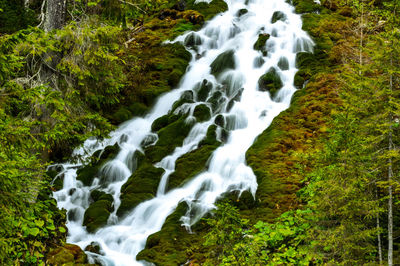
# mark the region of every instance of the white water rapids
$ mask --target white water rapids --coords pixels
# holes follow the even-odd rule
[[[74,243],[83,248],[93,242],[99,243],[103,255],[89,254],[105,265],[141,265],[146,262],[136,262],[136,255],[144,248],[148,236],[160,230],[168,215],[172,213],[180,202],[185,201],[189,207],[188,213],[180,219],[184,225],[189,227],[199,220],[203,215],[215,207],[214,203],[223,192],[248,190],[254,195],[257,188],[256,178],[251,168],[246,165],[245,154],[257,136],[265,130],[279,113],[288,108],[295,89],[293,85],[296,71],[295,60],[297,52],[306,51],[311,53],[313,42],[303,30],[300,15],[294,13],[294,8],[283,0],[226,0],[229,9],[206,23],[203,29],[195,33],[196,45],[189,49],[193,56],[192,60],[178,88],[160,97],[150,113],[143,117],[136,117],[123,124],[104,141],[88,140],[74,154],[88,159],[93,153],[117,142],[121,149],[115,159],[108,162],[101,171],[106,172],[112,182],[100,188],[99,179],[95,179],[92,185],[86,186],[76,179],[78,168],[82,167],[82,163],[62,163],[63,170],[57,178],[63,177],[63,189],[54,193],[59,208],[75,211],[75,219],[67,223],[69,235],[68,242]],[[154,166],[166,169],[156,195],[153,199],[141,203],[122,219],[115,215],[120,203],[119,199],[121,187],[131,175],[134,168],[130,163],[135,151],[143,151],[142,142],[148,135],[154,136],[150,129],[153,122],[170,111],[174,102],[187,90],[192,90],[197,102],[181,106],[176,112],[188,112],[190,121],[194,119],[191,115],[196,105],[203,102],[212,108],[207,100],[200,101],[198,95],[198,84],[206,79],[213,84],[209,97],[219,90],[223,94],[220,106],[212,110],[211,119],[194,125],[181,147],[176,147],[173,153],[163,159]],[[215,150],[209,160],[207,169],[182,186],[166,192],[168,177],[174,170],[176,161],[180,156],[196,149],[199,143],[206,135],[208,127],[214,124],[214,119],[220,114],[230,121],[229,134],[224,144]],[[84,213],[91,203],[90,192],[98,188],[114,196],[114,210],[107,225],[90,235],[82,225]],[[284,84],[273,100],[268,92],[258,90],[258,79],[273,66]],[[228,50],[233,50],[236,67],[223,73],[216,78],[211,73],[211,64],[219,55]],[[262,33],[271,35],[266,44],[268,52],[266,56],[252,47]],[[287,18],[271,24],[271,19],[275,11],[281,11]],[[183,42],[191,32],[177,38],[175,42]],[[277,63],[282,60],[289,63],[287,68]],[[248,9],[247,13],[238,16],[241,9]],[[235,99],[232,107],[227,103]]]

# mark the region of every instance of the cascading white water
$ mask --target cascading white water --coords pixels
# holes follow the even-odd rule
[[[229,10],[217,16],[206,24],[203,29],[195,33],[187,33],[179,37],[174,41],[185,43],[189,35],[195,38],[195,45],[189,50],[194,56],[178,88],[160,97],[151,112],[143,118],[134,118],[120,126],[109,138],[101,142],[93,139],[88,140],[74,154],[86,158],[110,145],[119,144],[121,150],[115,159],[108,162],[101,170],[107,178],[105,182],[96,178],[90,186],[84,186],[81,182],[76,180],[77,170],[83,163],[68,163],[60,165],[65,169],[56,178],[64,178],[63,189],[53,194],[60,208],[74,211],[74,220],[68,221],[69,236],[67,240],[84,248],[92,242],[99,243],[103,255],[90,254],[106,265],[142,265],[134,259],[144,247],[148,236],[160,230],[168,215],[172,213],[180,202],[185,201],[189,207],[186,215],[180,219],[186,227],[190,227],[206,213],[215,207],[214,203],[220,195],[228,191],[241,191],[248,190],[254,195],[257,188],[257,182],[252,170],[246,165],[245,154],[257,136],[265,130],[279,113],[289,107],[290,101],[295,90],[293,83],[296,70],[295,61],[296,53],[303,51],[312,52],[313,42],[301,28],[301,18],[285,0],[226,0]],[[136,150],[143,152],[142,141],[149,137],[158,138],[150,129],[153,122],[170,111],[173,104],[186,90],[192,90],[197,102],[180,106],[175,112],[188,113],[188,122],[196,120],[192,115],[195,107],[200,102],[209,106],[212,113],[210,120],[195,124],[181,146],[175,148],[174,152],[154,165],[165,170],[155,197],[138,205],[122,220],[117,219],[116,212],[120,204],[120,189],[135,169],[131,162]],[[205,137],[209,126],[214,124],[215,117],[224,115],[229,134],[225,142],[212,153],[206,172],[199,174],[182,186],[166,192],[169,175],[174,172],[176,160],[181,156],[196,149],[201,140]],[[82,225],[84,212],[90,205],[90,192],[95,189],[100,189],[112,195],[114,199],[114,211],[108,221],[108,225],[90,235]],[[283,86],[272,100],[268,92],[258,90],[258,78],[273,67],[282,80]],[[215,77],[210,70],[212,62],[225,51],[233,51],[235,67]],[[253,46],[261,33],[271,34],[270,38],[267,42],[268,55],[264,56],[260,51],[254,50]],[[206,99],[200,99],[198,88],[203,79],[211,82],[212,88]],[[219,106],[212,106],[209,100],[218,90],[222,95]],[[271,19],[275,11],[280,11],[285,15],[285,19],[271,23]],[[289,64],[284,69],[279,63],[282,59]],[[246,8],[248,13],[239,15],[239,10]]]

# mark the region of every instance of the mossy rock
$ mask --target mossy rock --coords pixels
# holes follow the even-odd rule
[[[208,98],[207,102],[211,104],[212,111],[215,113],[216,112],[221,109],[226,101],[226,99],[223,95],[221,91],[216,91],[211,95],[212,96]]]
[[[317,12],[321,10],[322,8],[320,4],[318,4],[313,0],[292,0],[293,4],[295,7],[296,14],[297,13],[308,13]]]
[[[209,120],[211,117],[210,108],[205,104],[199,104],[201,105],[197,105],[194,110],[193,115],[195,117],[198,122],[203,122]]]
[[[285,57],[281,57],[278,62],[278,66],[280,69],[284,71],[289,69],[289,62],[287,58]]]
[[[265,63],[265,61],[262,56],[258,56],[260,57],[255,58],[253,65],[254,67],[259,68]]]
[[[280,78],[275,69],[276,68],[270,68],[265,74],[261,76],[258,82],[259,88],[262,91],[268,91],[271,95],[272,98],[274,98],[283,85],[283,84]]]
[[[183,92],[180,98],[180,100],[182,100],[193,101],[194,99],[194,94],[192,90],[187,90]]]
[[[84,216],[83,225],[86,226],[86,230],[90,233],[94,233],[98,229],[103,226],[107,224],[107,221],[110,215],[113,210],[113,199],[111,195],[105,193],[101,193],[101,190],[97,193],[91,192],[95,198],[98,196],[98,200],[92,203],[85,212]]]
[[[248,13],[248,10],[244,8],[242,9],[241,9],[237,12],[237,16],[240,17]]]
[[[259,34],[257,41],[255,42],[253,46],[254,50],[257,50],[262,52],[264,56],[267,56],[268,52],[266,49],[266,43],[269,39],[270,38],[270,34]],[[258,61],[260,61],[259,59]]]
[[[224,127],[225,125],[225,117],[223,115],[219,114],[220,115],[216,116],[214,121],[215,125],[217,125],[221,127]]]
[[[226,11],[228,8],[227,4],[222,0],[214,0],[210,3],[201,2],[196,4],[194,0],[188,0],[187,3],[187,8],[192,9],[197,11],[203,15],[205,20],[206,21],[214,17],[215,15]]]
[[[168,189],[171,189],[182,186],[185,183],[190,180],[195,176],[205,170],[208,160],[212,153],[221,143],[216,140],[216,132],[217,126],[213,125],[208,128],[206,137],[200,142],[199,147],[195,150],[180,157],[176,162],[176,167],[175,172],[172,173],[169,178]]]
[[[138,205],[143,202],[151,199],[155,196],[154,195],[150,193],[138,193],[134,194],[127,194],[122,198],[121,199],[121,204],[119,208],[118,209],[117,214],[119,217],[123,217],[126,215]]]
[[[154,197],[157,191],[160,179],[164,172],[163,168],[156,168],[146,157],[140,163],[138,168],[131,176],[126,183],[122,186],[120,200],[121,198],[121,205],[117,211],[117,215],[121,217],[125,215],[143,201],[148,200]]]
[[[98,177],[99,169],[100,171],[101,165],[99,164],[95,164],[93,165],[87,165],[77,170],[77,177],[76,179],[82,182],[84,186],[90,186],[93,182],[94,178]]]
[[[136,258],[138,260],[144,260],[159,265],[183,265],[187,260],[186,248],[182,249],[182,247],[189,247],[193,242],[191,241],[193,237],[183,238],[183,236],[189,236],[185,228],[181,226],[180,218],[186,213],[188,207],[186,202],[180,202],[173,213],[168,216],[161,230],[160,231],[149,236],[146,243],[146,248],[139,253]]]
[[[149,111],[149,107],[142,103],[136,102],[134,102],[127,107],[130,112],[131,112],[132,116],[142,116]]]
[[[192,48],[190,49],[195,49],[197,46],[202,44],[202,40],[200,36],[196,33],[192,32],[193,33],[188,34],[185,39],[184,41],[184,45],[187,47]]]
[[[131,112],[127,107],[124,106],[120,108],[112,115],[112,119],[113,123],[119,124],[132,118],[133,116]]]
[[[229,69],[234,69],[236,68],[236,64],[235,59],[234,50],[228,50],[219,55],[211,64],[211,72],[214,76],[218,76],[223,72]]]
[[[188,124],[186,121],[186,117],[180,117],[179,119],[168,125],[159,130],[158,133],[159,139],[155,145],[147,148],[145,152],[149,159],[151,158],[152,163],[156,163],[169,154],[172,153],[175,148],[182,145],[184,140],[190,131],[193,126],[193,122]]]
[[[66,244],[61,247],[56,248],[50,251],[46,256],[46,265],[84,265],[82,264],[88,265],[87,262],[87,256],[82,250],[79,246],[71,244]]]
[[[106,147],[102,150],[99,150],[94,153],[92,157],[94,157],[92,160],[92,161],[97,159],[97,161],[100,160],[109,160],[113,158],[117,155],[120,150],[118,143],[113,144],[115,145],[110,145]]]
[[[168,125],[174,122],[181,117],[178,115],[171,114],[167,114],[156,119],[153,123],[151,127],[151,129],[153,132],[157,132]]]
[[[197,100],[200,101],[204,101],[208,98],[209,94],[213,87],[213,84],[206,79],[205,78],[202,82],[196,85],[197,96]]]
[[[279,11],[275,11],[273,14],[272,18],[271,19],[271,23],[273,24],[277,22],[278,21],[284,21],[288,18],[287,17],[283,12]]]
[[[295,75],[294,80],[294,85],[297,89],[301,89],[303,87],[306,80],[304,77],[303,72],[298,71]]]

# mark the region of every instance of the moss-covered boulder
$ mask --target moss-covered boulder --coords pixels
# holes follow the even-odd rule
[[[221,91],[215,91],[207,101],[207,102],[211,104],[212,111],[215,113],[216,112],[222,108],[227,99],[223,95]]]
[[[220,115],[216,116],[214,121],[215,125],[217,125],[221,127],[224,127],[225,123],[225,117],[223,115],[219,114]]]
[[[79,246],[72,244],[66,244],[61,247],[56,248],[50,251],[47,255],[46,265],[90,265],[85,263],[87,263],[87,256],[82,250]]]
[[[214,76],[218,76],[223,72],[229,69],[235,69],[236,65],[235,59],[234,50],[228,50],[219,55],[212,63],[210,66],[211,66],[211,72]]]
[[[199,104],[201,105],[197,105],[194,110],[193,115],[199,123],[200,122],[201,122],[209,120],[211,117],[210,108],[205,104]]]
[[[197,100],[200,101],[204,101],[208,98],[209,94],[213,87],[213,84],[206,79],[204,79],[201,83],[197,84],[195,89],[197,92]]]
[[[95,232],[99,228],[107,224],[107,219],[108,221],[109,216],[113,210],[113,200],[112,196],[101,191],[100,191],[90,193],[97,200],[93,202],[85,212],[84,216],[83,225],[86,226],[86,230],[91,233]]]
[[[272,16],[271,21],[272,24],[277,22],[278,21],[284,21],[288,18],[287,17],[283,12],[279,11],[275,11]]]
[[[99,176],[99,171],[102,165],[96,164],[93,165],[87,165],[77,170],[77,180],[81,181],[85,186],[90,186],[95,178]]]
[[[168,125],[164,127],[157,132],[159,137],[159,139],[155,145],[147,148],[145,152],[149,159],[151,158],[152,163],[156,163],[169,154],[172,153],[175,148],[182,145],[184,140],[191,129],[194,123],[186,123],[186,117],[180,117],[179,119]]]
[[[187,260],[187,255],[185,250],[175,248],[175,245],[182,246],[190,245],[190,240],[188,239],[183,240],[181,236],[188,234],[185,228],[181,226],[180,218],[186,213],[188,206],[184,201],[178,204],[176,210],[172,214],[168,216],[161,230],[158,232],[149,236],[146,243],[146,248],[139,253],[136,258],[138,260],[145,260],[156,264],[157,265],[183,265]]]
[[[279,61],[278,62],[278,66],[281,70],[285,71],[283,70],[288,70],[289,68],[289,62],[287,58],[285,57],[280,57]]]
[[[186,182],[192,179],[193,177],[206,169],[207,162],[212,153],[221,143],[216,139],[216,132],[217,126],[213,125],[208,128],[206,137],[199,143],[199,148],[191,152],[186,154],[181,157],[176,161],[176,165],[175,172],[172,173],[169,178],[168,189],[172,189],[178,187],[182,185]]]
[[[259,34],[257,41],[255,42],[253,46],[254,50],[257,50],[262,52],[264,56],[267,56],[268,52],[266,49],[266,43],[269,39],[270,38],[270,34]],[[259,59],[258,61],[260,61]]]
[[[120,198],[121,200],[121,204],[117,211],[117,216],[123,216],[125,215],[139,204],[144,201],[152,198],[156,194],[159,182],[164,172],[164,170],[160,168],[156,168],[147,158],[144,158],[137,169],[123,186],[122,185]]]
[[[192,32],[193,33],[188,34],[184,40],[184,45],[189,48],[193,49],[197,48],[195,47],[202,44],[202,40],[200,36],[196,33]]]
[[[274,98],[276,94],[283,85],[283,84],[280,78],[275,69],[276,68],[270,68],[265,74],[261,76],[258,82],[259,88],[259,90],[264,91],[268,91],[270,94],[272,98]]]
[[[77,170],[77,180],[81,181],[85,186],[90,186],[95,178],[100,176],[100,170],[103,165],[109,160],[114,158],[119,151],[120,149],[118,144],[117,143],[111,146],[107,146],[104,150],[99,150],[94,153],[89,164]]]
[[[196,3],[195,2],[197,1],[193,0],[188,0],[187,3],[187,8],[192,9],[197,11],[203,15],[205,20],[206,21],[212,18],[217,14],[226,11],[228,8],[227,4],[222,0],[214,0],[209,3],[209,4],[204,2]]]
[[[153,123],[151,127],[152,132],[156,132],[160,130],[170,124],[176,121],[181,116],[172,114],[173,115],[167,114],[156,119]]]

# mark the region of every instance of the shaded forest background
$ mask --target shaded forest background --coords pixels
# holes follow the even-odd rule
[[[298,72],[294,81],[300,89],[295,95],[290,109],[280,115],[258,139],[248,152],[247,159],[260,181],[256,201],[249,203],[227,198],[221,200],[215,213],[199,222],[197,236],[181,233],[180,225],[166,227],[151,239],[159,239],[160,245],[148,246],[139,256],[160,265],[184,263],[189,260],[194,264],[217,265],[307,265],[311,264],[380,265],[400,263],[399,158],[400,21],[398,17],[400,1],[324,0],[320,5],[311,0],[292,0],[297,12],[303,14],[303,27],[316,42],[314,55],[302,53],[297,56]],[[173,38],[186,31],[199,29],[204,22],[227,7],[220,1],[215,0],[210,4],[195,5],[193,1],[169,1],[69,0],[67,4],[63,26],[50,28],[46,26],[46,7],[41,0],[23,1],[0,0],[0,263],[4,265],[56,264],[65,259],[55,255],[67,249],[70,262],[87,263],[82,251],[66,243],[65,213],[57,208],[50,194],[57,186],[46,171],[49,164],[66,160],[74,148],[90,137],[103,138],[120,123],[136,115],[144,115],[157,96],[177,85],[190,59],[182,46],[161,46],[164,40]],[[170,242],[168,230],[179,232],[183,245]],[[267,212],[256,204],[265,201],[271,202]],[[183,256],[164,256],[172,252]]]

